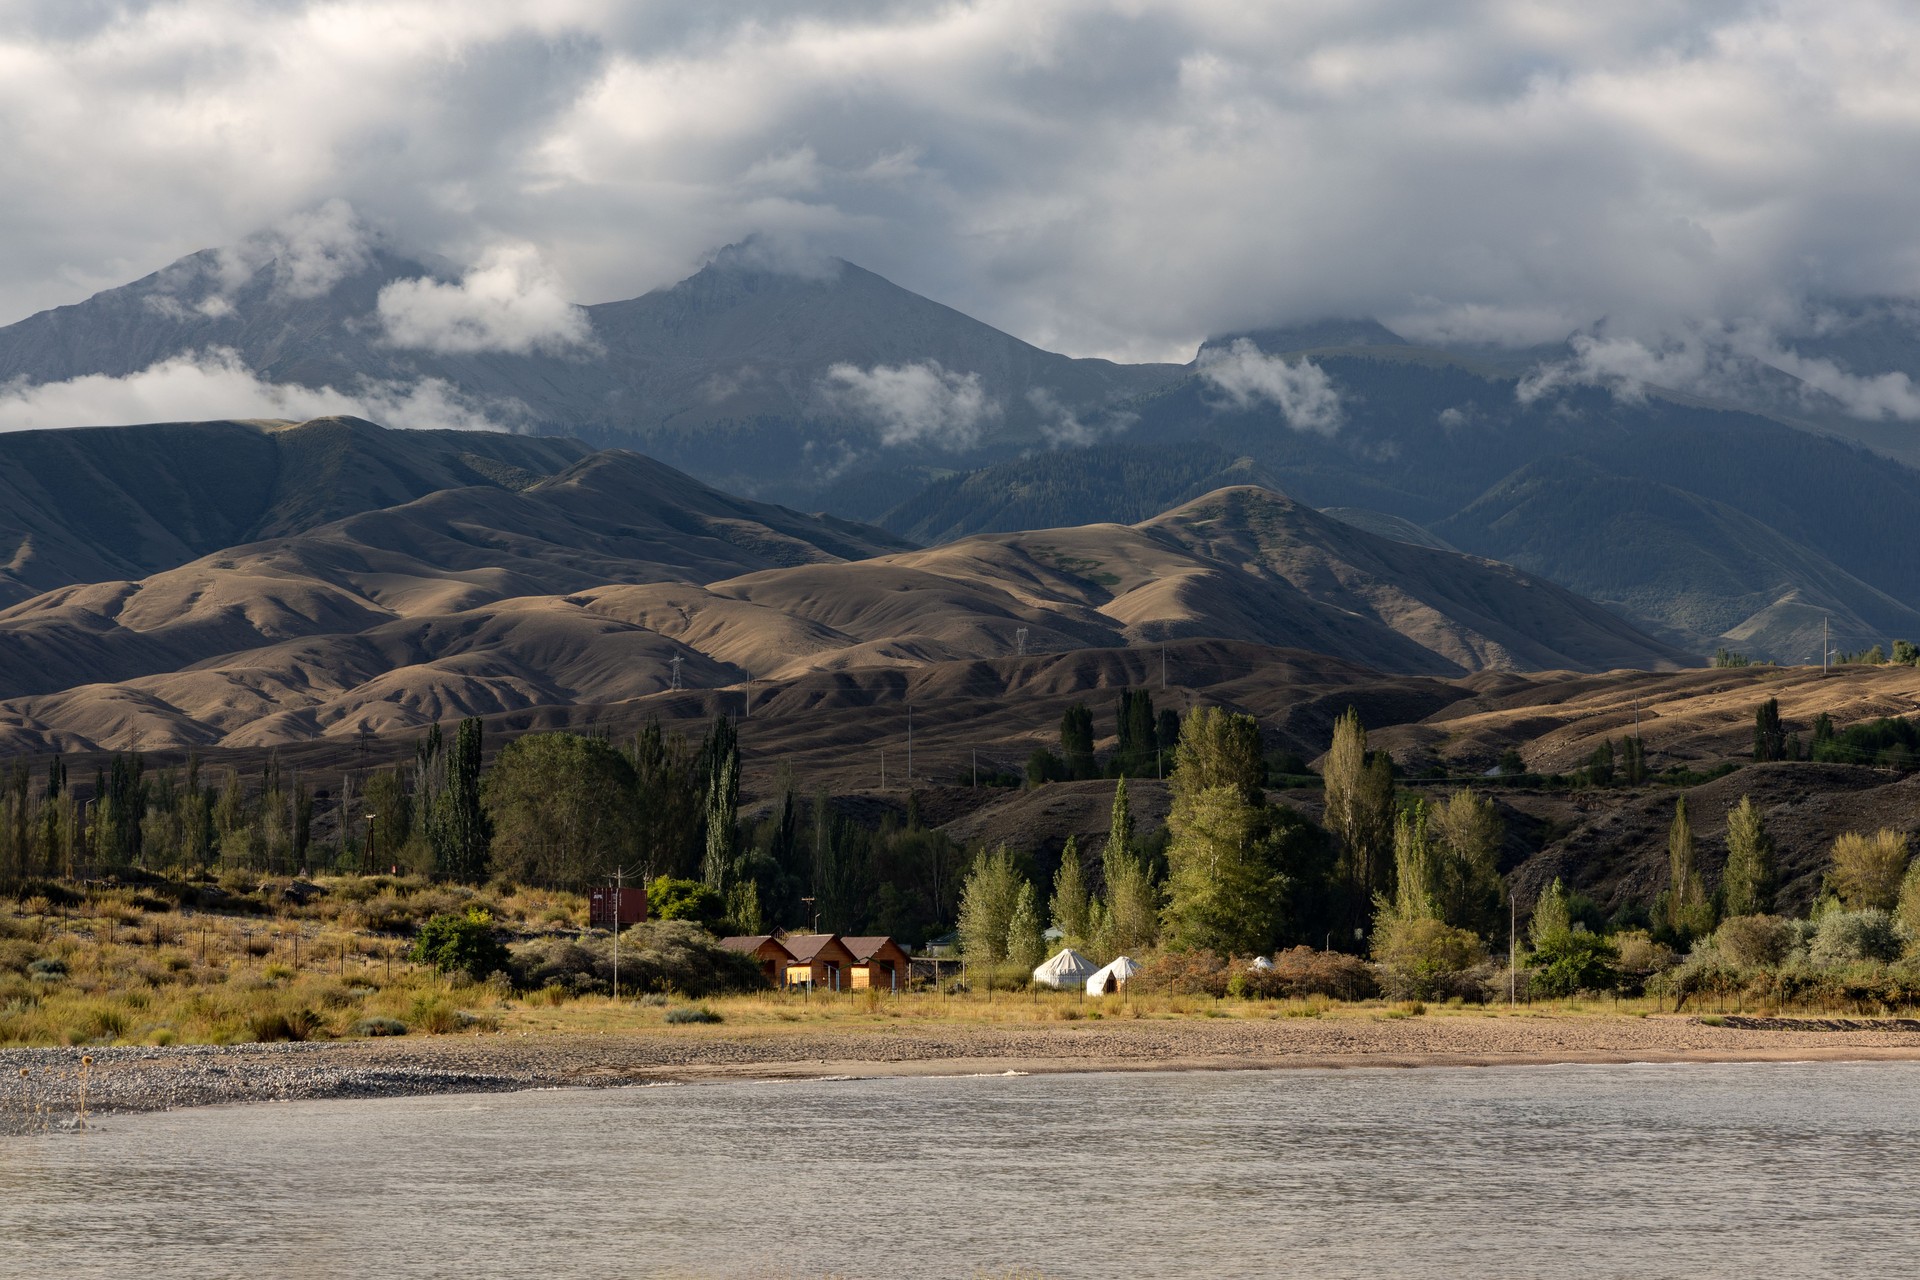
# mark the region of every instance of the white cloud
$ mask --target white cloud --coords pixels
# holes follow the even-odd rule
[[[519,354],[541,351],[556,355],[596,348],[587,312],[567,300],[563,286],[532,245],[518,244],[491,247],[458,285],[425,279],[399,280],[381,289],[377,311],[388,340],[396,346],[428,350],[443,354],[466,354],[491,351]]]
[[[217,349],[175,357],[125,377],[92,375],[58,383],[0,385],[0,430],[241,418],[307,419],[334,414],[356,415],[391,427],[502,430],[515,418],[510,406],[482,407],[441,380],[427,379],[411,385],[380,382],[349,392],[265,383],[243,366],[234,351]]]
[[[951,372],[932,360],[896,366],[876,366],[865,371],[848,363],[831,366],[820,388],[824,397],[836,410],[878,427],[883,445],[925,444],[957,452],[977,445],[985,423],[1002,415],[1001,407],[985,395],[979,374]]]
[[[1264,400],[1276,405],[1291,428],[1330,435],[1338,431],[1344,419],[1339,392],[1326,372],[1304,357],[1292,361],[1263,353],[1250,339],[1240,338],[1223,349],[1215,346],[1203,352],[1198,365],[1199,377],[1223,395],[1224,402],[1242,411]]]

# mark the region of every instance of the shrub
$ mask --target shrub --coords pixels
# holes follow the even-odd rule
[[[1732,917],[1722,922],[1712,939],[1712,944],[1730,964],[1745,968],[1774,968],[1783,963],[1794,948],[1797,935],[1791,922],[1773,915],[1750,915]]]
[[[1628,994],[1639,994],[1645,991],[1648,983],[1654,976],[1672,968],[1680,961],[1677,953],[1664,943],[1656,940],[1644,928],[1617,932],[1612,938],[1617,951],[1616,968],[1619,974],[1621,989]]]
[[[248,1029],[252,1039],[261,1042],[284,1041],[303,1041],[313,1038],[324,1029],[324,1024],[319,1015],[310,1010],[302,1008],[286,1012],[274,1012],[256,1015],[249,1020]]]
[[[725,901],[718,892],[699,881],[661,876],[649,883],[647,889],[649,912],[653,919],[663,921],[686,920],[710,927],[722,923],[725,916]]]
[[[377,1016],[359,1019],[352,1023],[348,1029],[348,1035],[363,1037],[401,1036],[407,1034],[407,1025],[399,1019]]]
[[[1231,972],[1228,963],[1216,953],[1205,950],[1162,952],[1147,959],[1129,983],[1136,992],[1156,994],[1223,996],[1227,994],[1230,978],[1248,978],[1253,975]]]
[[[751,958],[726,950],[711,934],[686,920],[653,920],[630,928],[621,934],[620,977],[622,992],[670,991],[696,998],[731,992],[764,989],[766,980]],[[556,984],[576,993],[611,990],[613,952],[611,939],[594,937],[575,940],[544,938],[517,945],[510,951],[509,970],[522,988],[538,989]]]
[[[723,1020],[721,1016],[703,1005],[688,1005],[670,1008],[664,1016],[664,1023],[671,1025],[696,1024],[716,1024]]]
[[[470,908],[463,916],[436,915],[423,924],[409,955],[413,961],[431,964],[442,973],[464,971],[480,979],[510,964],[509,952],[495,938],[490,915],[477,908]]]
[[[59,957],[47,956],[32,960],[27,967],[27,971],[31,977],[51,981],[67,976],[69,969],[65,961]]]
[[[1468,978],[1468,972],[1486,958],[1479,937],[1435,919],[1385,917],[1376,930],[1373,949],[1387,996],[1397,999],[1443,999],[1470,989],[1474,998],[1481,998],[1479,986]]]
[[[1333,951],[1316,951],[1304,945],[1274,954],[1272,970],[1257,975],[1257,984],[1276,997],[1293,998],[1320,996],[1349,1001],[1370,998],[1378,993],[1379,985],[1375,970],[1359,957]]]
[[[409,1021],[427,1034],[447,1034],[460,1027],[460,1014],[451,1003],[440,997],[432,996],[416,997],[410,1010]]]
[[[1906,933],[1887,912],[1874,908],[1858,911],[1829,910],[1818,918],[1809,953],[1816,964],[1832,966],[1860,961],[1890,961],[1898,959],[1904,950]]]

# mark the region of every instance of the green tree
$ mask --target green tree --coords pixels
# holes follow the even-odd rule
[[[699,880],[658,876],[647,884],[649,915],[654,919],[690,921],[710,929],[726,923],[727,905],[721,895]]]
[[[1619,950],[1606,938],[1582,929],[1558,929],[1537,940],[1526,964],[1532,970],[1531,987],[1547,997],[1567,997],[1586,991],[1606,991],[1618,986],[1619,978]]]
[[[429,963],[442,973],[464,971],[479,980],[508,967],[508,951],[497,939],[490,914],[481,908],[471,907],[462,915],[443,914],[431,917],[423,924],[409,953],[409,958],[418,963]]]
[[[1665,897],[1665,922],[1676,933],[1686,937],[1698,937],[1710,932],[1714,926],[1712,905],[1696,867],[1693,827],[1688,816],[1686,799],[1684,795],[1676,798],[1676,807],[1669,833],[1669,882]]]
[[[657,718],[651,718],[635,740],[631,752],[641,823],[641,863],[647,874],[686,877],[698,874],[704,851],[705,789],[693,751],[682,734],[665,734]]]
[[[1590,755],[1587,772],[1590,784],[1596,787],[1609,787],[1613,785],[1617,771],[1614,745],[1611,740],[1604,740]]]
[[[1093,717],[1090,709],[1083,703],[1073,703],[1063,714],[1060,729],[1061,752],[1068,775],[1075,780],[1083,780],[1097,777],[1099,773],[1094,753]]]
[[[1753,758],[1756,762],[1780,761],[1786,758],[1786,731],[1780,715],[1777,698],[1770,698],[1756,708],[1755,719]]]
[[[740,782],[740,758],[737,733],[729,719],[716,715],[702,749],[702,775],[705,786],[705,847],[701,867],[702,881],[724,894],[731,885],[738,855],[738,813]]]
[[[1438,894],[1439,915],[1450,924],[1489,938],[1499,931],[1505,918],[1505,887],[1497,868],[1498,853],[1504,837],[1504,826],[1492,800],[1463,788],[1432,813],[1432,823],[1441,857]]]
[[[1624,739],[1622,745],[1622,764],[1620,772],[1621,779],[1626,785],[1635,786],[1645,783],[1649,775],[1646,763],[1642,739],[1636,735]]]
[[[1844,906],[1851,911],[1874,909],[1891,912],[1897,905],[1908,862],[1907,836],[1893,829],[1881,829],[1872,835],[1850,832],[1842,834],[1832,845],[1829,884]]]
[[[1046,959],[1046,948],[1036,895],[1032,882],[1022,878],[1019,882],[1013,909],[1010,916],[1006,944],[1006,952],[1010,962],[1029,972]]]
[[[1110,872],[1118,859],[1133,858],[1135,833],[1126,778],[1117,780],[1110,812],[1109,833],[1103,849],[1103,868]]]
[[[1417,800],[1395,815],[1393,840],[1394,860],[1394,889],[1391,901],[1382,897],[1379,912],[1405,920],[1442,919],[1440,906],[1441,892],[1440,859],[1429,831],[1427,806],[1424,800]]]
[[[1069,836],[1063,849],[1059,868],[1056,874],[1049,906],[1052,925],[1062,931],[1064,945],[1084,950],[1091,945],[1091,902],[1076,838]]]
[[[435,797],[429,832],[438,873],[460,883],[478,883],[487,875],[493,834],[490,816],[482,797],[483,728],[477,716],[461,720],[443,766],[444,779]]]
[[[1152,776],[1156,770],[1158,753],[1157,724],[1151,693],[1147,689],[1131,690],[1121,690],[1116,710],[1117,740],[1111,770],[1119,776]]]
[[[1772,912],[1774,891],[1774,846],[1763,817],[1749,796],[1744,796],[1727,815],[1727,839],[1728,856],[1722,879],[1722,889],[1725,912],[1730,917],[1761,915]]]
[[[980,855],[964,884],[959,909],[958,933],[969,965],[994,966],[1007,959],[1006,946],[1023,879],[1015,867],[1011,853],[1002,845],[992,852]]]
[[[1537,949],[1543,941],[1556,935],[1571,932],[1572,922],[1567,896],[1560,878],[1556,877],[1542,893],[1535,906],[1529,927],[1529,939]]]
[[[1195,794],[1177,795],[1169,820],[1167,904],[1164,913],[1166,945],[1179,950],[1208,950],[1229,955],[1248,955],[1267,950],[1276,932],[1284,880],[1268,860],[1262,809],[1249,803],[1232,787],[1214,786]]]
[[[632,859],[639,831],[631,766],[625,756],[602,740],[568,733],[543,733],[518,737],[501,750],[482,787],[485,812],[493,831],[492,864],[495,874],[523,882],[582,888]]]
[[[1385,856],[1392,837],[1393,790],[1391,766],[1385,755],[1368,752],[1366,734],[1356,710],[1349,708],[1336,724],[1332,745],[1322,764],[1325,787],[1325,826],[1337,844],[1345,865],[1353,913],[1365,910],[1375,894],[1385,891],[1389,867]]]

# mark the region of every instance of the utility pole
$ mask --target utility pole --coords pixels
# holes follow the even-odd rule
[[[613,935],[613,965],[612,992],[613,998],[617,1003],[619,996],[620,922],[624,880],[624,867],[617,867],[614,874],[616,891],[614,896],[612,917]]]
[[[881,775],[880,788],[883,792],[887,789],[886,778],[886,754],[885,749],[883,746],[880,753]]]
[[[1161,669],[1160,689],[1164,693],[1167,687],[1167,657],[1164,639],[1160,647]]]
[[[913,739],[912,734],[912,705],[910,702],[907,707],[907,783],[910,791],[913,785],[912,748]]]
[[[1517,1005],[1517,904],[1509,890],[1510,910],[1510,1007]]]
[[[978,782],[977,753],[977,747],[972,750],[972,787],[977,790]]]
[[[751,708],[752,686],[752,678],[749,672],[746,679],[746,684],[745,701],[743,715],[743,719],[750,718]]]
[[[1026,627],[1017,628],[1015,635],[1016,643],[1016,657],[1025,657],[1027,640],[1029,632]]]
[[[1822,661],[1823,677],[1829,674],[1830,646],[1829,618],[1823,614],[1823,646]]]

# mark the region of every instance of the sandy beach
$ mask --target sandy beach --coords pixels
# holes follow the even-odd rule
[[[1179,1019],[1007,1026],[944,1024],[764,1028],[680,1027],[588,1034],[494,1034],[228,1046],[63,1048],[0,1050],[0,1127],[12,1134],[71,1124],[83,1071],[89,1116],[235,1103],[728,1080],[1096,1071],[1426,1067],[1590,1063],[1920,1059],[1920,1021],[1726,1018],[1722,1024],[1680,1016],[1622,1017],[1536,1013],[1396,1018],[1356,1011],[1322,1018]]]

